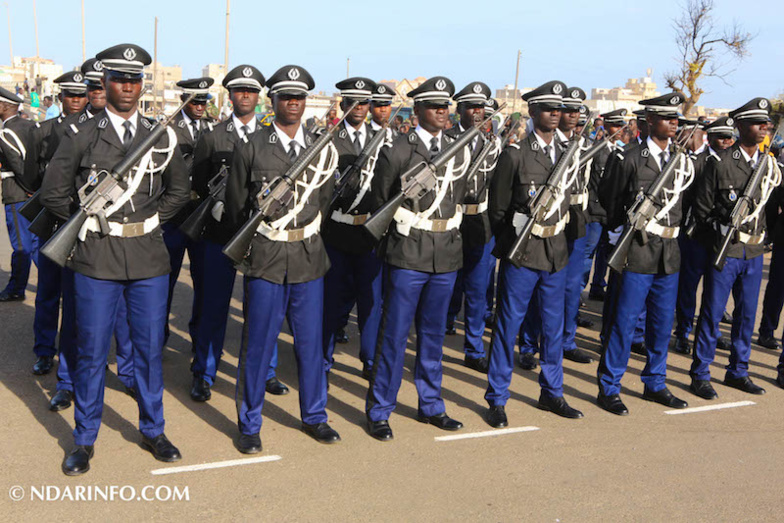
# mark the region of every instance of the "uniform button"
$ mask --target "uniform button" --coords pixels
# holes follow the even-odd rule
[[[124,217],[123,219],[123,223],[128,223],[128,217]]]

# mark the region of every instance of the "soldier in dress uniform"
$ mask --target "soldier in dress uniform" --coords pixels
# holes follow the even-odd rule
[[[102,82],[103,72],[103,64],[97,58],[90,58],[83,63],[81,70],[86,80],[88,103],[83,112],[87,118],[91,118],[95,114],[103,110],[106,104],[106,97],[104,87]]]
[[[74,274],[77,333],[77,360],[74,379],[75,407],[74,449],[63,460],[62,469],[67,476],[87,473],[101,422],[107,357],[120,299],[123,295],[127,303],[143,446],[158,460],[170,462],[181,459],[180,452],[164,435],[162,355],[169,263],[159,224],[173,217],[189,199],[187,172],[173,131],[156,144],[149,162],[130,172],[122,183],[123,195],[106,210],[110,233],[102,235],[97,218],[88,216],[68,263]],[[42,204],[60,219],[67,219],[72,211],[72,194],[103,170],[109,171],[149,135],[154,123],[140,115],[137,108],[143,85],[144,69],[153,60],[145,50],[133,44],[121,44],[102,51],[96,57],[103,62],[107,107],[75,132],[68,132],[48,166],[41,191]]]
[[[295,198],[270,221],[261,223],[251,244],[249,254],[239,268],[244,274],[244,327],[238,367],[236,401],[240,434],[236,446],[241,453],[256,453],[262,450],[260,435],[267,374],[284,318],[288,319],[298,366],[300,406],[303,431],[321,443],[329,444],[340,441],[338,433],[329,426],[326,411],[327,394],[322,343],[322,322],[325,276],[330,264],[319,228],[330,204],[338,155],[334,145],[328,144],[294,183]],[[231,230],[239,229],[258,205],[258,193],[269,183],[285,175],[295,161],[317,138],[302,125],[307,95],[315,86],[311,75],[301,66],[287,65],[275,72],[269,79],[269,93],[276,117],[272,125],[245,136],[237,147],[226,191],[226,216]]]
[[[447,332],[453,331],[455,318],[463,304],[465,333],[463,349],[465,354],[464,366],[482,373],[487,373],[487,359],[482,337],[485,330],[485,318],[487,311],[488,274],[496,261],[492,254],[495,243],[487,214],[488,202],[488,191],[492,178],[494,168],[501,151],[500,139],[486,129],[471,144],[471,159],[472,163],[480,153],[488,140],[492,140],[494,148],[484,161],[472,180],[466,180],[467,186],[463,207],[463,220],[460,227],[463,243],[463,267],[459,269],[447,319]],[[460,117],[459,124],[446,131],[446,135],[456,138],[472,127],[481,123],[485,118],[485,109],[491,100],[491,89],[484,82],[471,82],[452,97],[457,104],[457,113]]]
[[[598,406],[616,415],[628,415],[628,410],[620,398],[620,383],[627,368],[635,328],[643,311],[647,310],[646,338],[647,360],[641,379],[644,384],[643,398],[675,409],[686,408],[688,403],[674,396],[666,386],[666,363],[677,293],[680,253],[677,239],[680,233],[682,193],[693,181],[693,167],[688,156],[680,155],[681,163],[660,194],[653,196],[657,211],[653,219],[646,226],[647,242],[642,242],[638,236],[633,239],[623,272],[617,277],[617,287],[610,298],[614,303],[609,316],[603,319],[608,322],[606,348],[602,355],[597,374],[599,383]],[[617,154],[600,187],[610,230],[626,223],[626,212],[650,187],[673,158],[672,141],[677,132],[678,108],[684,99],[682,94],[675,92],[639,102],[645,107],[650,136],[638,146]]]
[[[369,161],[361,177],[359,190],[336,202],[325,217],[323,235],[331,265],[324,280],[324,320],[323,339],[325,368],[328,373],[332,367],[336,332],[340,328],[356,302],[358,322],[360,333],[360,357],[363,377],[369,380],[381,316],[382,302],[382,261],[376,256],[374,242],[365,234],[362,226],[370,215],[372,201],[371,188],[376,160],[386,139],[371,154],[375,159]],[[376,133],[370,124],[365,123],[370,107],[370,100],[376,85],[374,81],[361,77],[352,77],[335,84],[342,97],[341,110],[346,111],[354,101],[360,102],[347,116],[336,133],[333,142],[339,154],[338,170],[342,173],[351,166]]]
[[[712,262],[712,252],[706,249],[696,237],[689,237],[688,233],[694,224],[693,204],[698,183],[702,176],[708,158],[712,156],[717,157],[719,152],[728,148],[734,143],[733,132],[734,121],[728,117],[722,117],[705,126],[708,141],[707,145],[694,159],[695,181],[683,196],[683,222],[681,228],[683,232],[679,237],[681,256],[681,265],[679,278],[676,314],[675,339],[673,351],[683,354],[691,354],[691,346],[688,339],[693,327],[697,298],[697,289],[700,281]],[[718,344],[721,345],[721,337]]]
[[[388,421],[395,407],[404,369],[406,342],[412,322],[416,319],[416,346],[417,354],[414,377],[419,399],[417,419],[424,423],[430,423],[441,429],[453,431],[462,428],[462,423],[447,416],[441,393],[443,344],[449,300],[452,294],[457,272],[462,267],[462,243],[459,228],[462,217],[460,206],[465,194],[464,175],[470,159],[463,149],[438,171],[435,187],[417,201],[406,200],[395,216],[395,220],[379,246],[379,254],[385,262],[384,302],[382,322],[376,347],[372,376],[366,402],[368,431],[372,437],[387,442],[394,437]],[[448,106],[455,89],[450,79],[435,75],[407,94],[414,102],[414,111],[419,123],[410,134],[398,136],[391,147],[384,147],[379,157],[371,189],[376,209],[397,194],[401,186],[401,176],[420,162],[427,162],[436,157],[454,141],[443,132],[448,118]]]
[[[223,221],[224,203],[219,201],[213,209],[204,230],[203,263],[204,283],[194,342],[194,359],[191,368],[193,375],[191,394],[192,400],[201,402],[209,400],[211,396],[210,388],[214,383],[222,353],[236,271],[232,263],[222,252],[223,246],[231,237],[231,232]],[[257,132],[258,122],[255,116],[255,108],[265,80],[261,72],[252,65],[240,65],[229,71],[223,81],[223,86],[228,90],[233,106],[233,114],[210,130],[203,131],[195,148],[191,173],[193,188],[201,199],[209,194],[208,184],[223,167],[231,168],[235,145],[247,135]],[[287,394],[290,390],[276,378],[277,354],[275,350],[267,373],[267,392],[277,395]]]
[[[764,98],[755,98],[729,114],[738,130],[739,138],[735,144],[707,160],[695,193],[693,213],[701,232],[700,237],[709,252],[716,252],[726,233],[730,215],[738,200],[745,192],[748,181],[760,161],[768,162],[764,176],[752,199],[752,212],[742,225],[729,247],[725,266],[720,271],[711,265],[705,273],[700,315],[697,323],[692,364],[690,371],[692,381],[690,390],[703,399],[713,399],[718,396],[710,383],[710,366],[715,356],[716,343],[719,336],[719,326],[730,292],[733,291],[735,310],[733,317],[730,356],[723,384],[753,394],[764,394],[766,390],[752,382],[748,375],[748,366],[758,298],[763,272],[764,239],[766,232],[765,205],[771,192],[780,181],[780,174],[773,158],[761,152],[759,146],[767,135],[770,101]]]
[[[20,96],[0,87],[0,117],[3,123],[0,139],[0,178],[2,178],[2,201],[5,207],[6,222],[10,241],[13,249],[11,260],[11,274],[6,286],[0,293],[0,302],[24,301],[31,263],[37,260],[38,238],[28,231],[30,222],[18,212],[24,203],[34,191],[38,183],[37,160],[38,153],[35,126],[33,122],[19,117],[19,105],[24,101]],[[51,358],[49,358],[47,373],[51,368]]]
[[[766,211],[770,237],[767,242],[773,244],[768,276],[768,281],[766,285],[763,301],[762,315],[759,327],[757,343],[766,348],[777,351],[781,347],[773,334],[778,328],[782,310],[784,305],[784,256],[784,210],[784,187],[780,187],[775,190],[769,201]]]
[[[566,183],[558,183],[561,201],[554,213],[541,223],[535,224],[519,266],[506,259],[517,236],[530,217],[530,208],[538,189],[547,183],[564,148],[555,135],[560,119],[566,85],[559,81],[550,81],[523,95],[528,104],[533,129],[524,140],[505,149],[499,158],[490,191],[489,216],[497,244],[493,254],[501,260],[496,308],[496,319],[489,356],[488,385],[485,398],[490,406],[485,418],[491,426],[499,428],[507,425],[505,406],[510,396],[509,389],[513,372],[515,340],[532,299],[537,300],[542,321],[542,334],[539,408],[550,411],[567,418],[581,418],[583,413],[570,407],[563,396],[563,338],[565,289],[569,254],[565,229],[568,222],[571,192]]]
[[[388,121],[391,116],[393,103],[395,92],[392,88],[384,84],[376,84],[373,90],[370,101],[370,113],[371,119],[370,124],[371,128],[374,132],[380,130],[383,125]],[[388,139],[391,141],[398,135],[391,125],[387,127]]]
[[[169,251],[172,270],[170,276],[167,308],[166,339],[168,339],[169,331],[168,319],[170,315],[173,295],[186,251],[190,262],[190,273],[193,286],[193,295],[191,317],[188,326],[193,346],[201,307],[204,281],[203,264],[203,241],[191,241],[179,228],[182,224],[198,206],[198,194],[191,190],[191,201],[170,221],[163,226],[164,240]],[[191,93],[195,96],[175,117],[172,124],[177,136],[179,146],[189,172],[192,168],[194,149],[202,132],[213,129],[212,124],[204,117],[208,100],[212,98],[208,90],[215,81],[207,76],[198,78],[182,80],[175,84],[183,90],[181,97],[184,101]]]

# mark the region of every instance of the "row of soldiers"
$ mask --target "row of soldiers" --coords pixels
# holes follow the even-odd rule
[[[709,373],[729,292],[734,291],[735,312],[726,385],[757,394],[765,392],[748,378],[750,340],[761,279],[766,203],[781,177],[777,165],[758,148],[768,130],[769,101],[758,97],[708,127],[708,146],[692,161],[676,140],[682,95],[676,92],[642,102],[641,137],[624,147],[614,140],[625,124],[625,110],[603,114],[607,137],[592,144],[579,132],[588,120],[584,91],[553,80],[525,94],[531,117],[526,137],[508,146],[489,122],[498,109],[486,84],[474,81],[458,92],[448,78],[436,75],[409,93],[419,125],[408,134],[395,135],[388,127],[394,90],[359,76],[339,82],[343,121],[320,136],[302,125],[307,96],[316,83],[304,68],[290,64],[267,79],[251,64],[234,67],[222,81],[232,101],[233,115],[217,125],[202,119],[212,78],[181,81],[184,104],[162,136],[146,147],[160,127],[137,112],[149,53],[134,44],[121,44],[101,52],[82,69],[59,78],[66,111],[45,133],[12,117],[20,99],[1,89],[3,165],[13,168],[2,182],[20,193],[17,205],[38,189],[43,209],[62,223],[74,218],[106,178],[116,176],[118,190],[88,214],[63,268],[41,255],[36,303],[36,350],[36,374],[51,371],[60,295],[63,303],[57,392],[50,403],[54,411],[74,406],[74,447],[61,466],[67,476],[87,472],[101,421],[106,361],[113,334],[117,339],[118,373],[139,405],[142,442],[159,461],[178,461],[182,455],[164,434],[162,354],[175,284],[187,250],[194,293],[189,329],[193,347],[191,398],[208,402],[220,362],[236,270],[244,274],[243,327],[236,386],[239,452],[259,453],[264,395],[289,392],[275,376],[277,344],[284,319],[288,320],[297,360],[302,430],[321,443],[336,443],[341,437],[327,422],[326,402],[336,336],[353,307],[357,307],[363,375],[369,382],[366,405],[368,434],[384,442],[394,438],[389,419],[396,405],[409,329],[416,324],[415,385],[419,396],[417,420],[451,432],[464,426],[447,414],[441,392],[443,343],[452,301],[465,306],[465,366],[488,375],[486,422],[504,428],[517,338],[527,338],[539,353],[540,408],[570,419],[584,416],[564,398],[562,358],[589,363],[592,357],[575,343],[581,292],[585,285],[592,227],[616,242],[627,229],[633,238],[621,266],[611,273],[603,317],[598,406],[619,415],[629,414],[619,394],[636,328],[644,330],[647,363],[643,372],[644,398],[676,409],[688,406],[666,387],[666,359],[678,292],[696,294],[696,282],[704,274],[704,297],[695,335],[691,390],[702,399],[716,398]],[[746,198],[752,211],[731,240],[726,266],[719,271],[710,262],[740,198]],[[489,272],[500,261],[490,353],[483,344]],[[637,232],[630,229],[626,213],[647,200],[655,211]],[[272,125],[262,125],[253,111],[265,86],[275,114]],[[194,234],[183,226],[208,201],[207,223]],[[754,170],[765,168],[767,174],[747,199],[747,184]],[[452,101],[456,102],[459,124],[444,132]],[[116,165],[144,153],[133,169],[115,174]],[[692,279],[679,290],[678,272],[691,263]],[[250,245],[237,250],[233,246],[252,222]],[[680,261],[682,247],[702,253]],[[57,298],[47,299],[46,285],[58,286]],[[659,191],[651,191],[666,170],[670,174]],[[71,222],[53,233],[50,245]],[[731,145],[733,126],[740,135]]]

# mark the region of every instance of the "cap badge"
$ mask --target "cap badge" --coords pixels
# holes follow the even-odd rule
[[[680,104],[681,100],[679,96],[673,96],[670,100],[670,105],[676,105]]]
[[[79,73],[75,73],[73,76],[73,80],[76,82],[80,82],[83,80],[83,76]]]
[[[552,90],[554,94],[560,94],[563,90],[563,86],[560,84],[556,83],[553,87],[553,89]]]
[[[574,98],[579,98],[579,91],[575,89],[571,93],[571,97]]]
[[[103,65],[101,61],[97,60],[93,63],[93,69],[96,71],[102,71],[103,67]]]
[[[245,67],[242,71],[242,75],[246,78],[250,78],[252,76],[253,72],[251,68],[249,67]]]
[[[579,109],[579,111],[581,114],[585,114],[587,112],[587,108],[585,106],[581,106]]]
[[[132,61],[136,58],[137,54],[136,51],[132,48],[128,48],[123,52],[123,56],[126,60],[131,61]]]
[[[734,121],[733,119],[728,117],[726,120],[726,124],[729,126],[730,126],[734,125]]]
[[[382,85],[378,87],[378,92],[382,94],[386,92],[386,90],[385,86]]]
[[[198,84],[199,89],[200,88],[203,89],[207,87],[207,82],[205,81],[203,81]]]
[[[297,68],[293,68],[291,69],[290,69],[287,75],[289,79],[293,81],[297,80],[300,76],[300,72]]]
[[[446,86],[446,82],[442,79],[440,79],[436,82],[435,86],[437,90],[441,91],[445,90]]]
[[[365,82],[361,80],[360,80],[355,83],[355,87],[358,89],[363,89],[365,86]]]
[[[482,86],[479,84],[475,84],[473,88],[473,92],[477,94],[483,93],[482,92]]]
[[[761,109],[767,109],[768,105],[769,105],[767,100],[765,99],[763,99],[758,102],[758,107]]]

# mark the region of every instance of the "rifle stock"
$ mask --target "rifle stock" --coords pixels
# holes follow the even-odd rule
[[[198,241],[202,235],[212,208],[215,202],[215,198],[210,194],[198,206],[179,227],[180,231],[192,241]]]
[[[40,188],[19,208],[19,214],[20,214],[29,221],[33,221],[44,208],[40,200]]]

